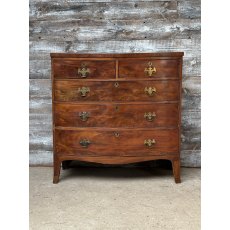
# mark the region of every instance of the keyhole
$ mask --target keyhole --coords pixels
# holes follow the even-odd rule
[[[119,87],[119,83],[117,82],[116,81],[114,85],[117,89]]]
[[[115,108],[116,111],[120,110],[119,109],[118,105],[116,105]]]
[[[120,134],[118,132],[114,132],[115,137],[119,137]]]

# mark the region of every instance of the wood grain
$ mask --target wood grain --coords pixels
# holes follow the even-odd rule
[[[147,127],[151,128],[160,127],[177,127],[178,121],[178,103],[170,104],[165,104],[139,103],[131,104],[109,103],[102,103],[93,105],[87,104],[71,104],[56,103],[54,106],[55,122],[56,126],[69,127],[135,127]],[[145,113],[154,113],[155,117],[147,119],[144,117]],[[83,120],[81,116],[82,111],[88,113],[87,120]]]
[[[59,52],[59,53],[66,52],[91,53],[133,53],[150,52],[154,50],[156,52],[174,52],[183,50],[187,58],[191,57],[195,58],[200,56],[200,35],[198,35],[187,39],[172,39],[174,38],[166,39],[159,39],[152,40],[148,39],[144,39],[125,41],[116,40],[102,41],[95,41],[90,42],[83,40],[73,42],[69,41],[64,42],[54,41],[30,41],[30,56],[31,60],[44,59],[50,59],[50,53]],[[193,48],[196,47],[196,49]]]
[[[110,156],[123,157],[144,157],[153,156],[157,159],[166,159],[171,160],[175,182],[180,184],[181,114],[182,68],[183,52],[170,52],[172,53],[112,54],[73,54],[51,53],[52,63],[52,103],[53,125],[53,138],[54,166],[53,183],[58,183],[61,169],[61,164],[67,160],[77,160],[80,156],[89,157],[95,157],[93,161],[99,163],[98,159],[103,156],[108,156],[104,160],[116,165],[117,159],[111,160]],[[143,110],[149,109],[152,105],[156,111],[152,114],[159,119],[158,125],[151,126],[149,120],[151,117],[151,124],[154,124],[150,112],[143,114]],[[76,66],[83,66],[82,62],[84,62],[84,70],[88,75],[81,79],[76,74]],[[76,113],[84,123],[76,123],[77,118]],[[89,118],[91,122],[90,128],[86,126]],[[168,107],[168,103],[175,106],[165,111]],[[109,102],[102,107],[101,101],[105,101]],[[60,80],[57,78],[66,78],[66,80]],[[140,103],[143,101],[148,101],[148,103]],[[99,63],[109,64],[104,66]],[[173,119],[173,124],[168,122]],[[92,113],[95,114],[91,120]],[[132,162],[133,158],[127,161]],[[156,76],[152,76],[153,71]],[[64,101],[61,103],[56,103],[59,101]],[[111,64],[110,68],[106,67]],[[104,75],[106,79],[103,80]]]
[[[55,20],[61,16],[64,20],[71,16],[72,19],[87,19],[91,18],[113,20],[121,19],[124,20],[132,18],[134,20],[142,18],[160,19],[169,17],[176,18],[178,14],[177,9],[177,1],[162,1],[140,2],[139,3],[135,2],[98,2],[94,3],[92,2],[88,2],[68,1],[61,1],[57,2],[52,0],[43,2],[35,1],[31,2],[30,7],[30,19],[33,20],[36,18],[40,20]]]
[[[76,130],[61,130],[57,129],[55,130],[56,148],[56,154],[59,156],[64,156],[68,155],[77,156],[149,156],[153,155],[156,156],[160,156],[168,154],[174,156],[178,153],[178,144],[177,140],[178,130],[176,129],[168,130],[137,130],[133,129],[129,130],[123,129],[122,128],[117,131],[117,129],[109,131],[95,131],[92,129],[84,129],[80,131]],[[153,147],[149,148],[144,145],[144,141],[148,139],[155,139],[156,142]],[[81,146],[80,141],[84,139],[90,140],[91,144],[86,148]],[[115,137],[115,133],[119,133],[119,137]]]
[[[40,58],[43,60],[35,59],[37,60],[32,60],[34,54],[31,54],[30,67],[30,79],[50,79],[50,73],[51,75],[50,69],[50,65],[51,65],[49,56],[42,55],[38,58]],[[200,76],[201,72],[200,73],[201,60],[199,56],[201,54],[195,54],[198,56],[194,57],[185,57],[183,63],[183,78],[193,77]]]
[[[83,19],[68,19],[49,21],[40,21],[36,20],[30,22],[31,29],[30,30],[30,40],[35,42],[48,40],[53,42],[58,41],[66,42],[67,41],[73,42],[85,40],[89,42],[98,41],[123,40],[158,39],[168,39],[172,38],[177,39],[189,39],[200,34],[200,19],[182,19],[176,20],[170,17],[167,19],[158,19],[156,23],[152,23],[152,20],[146,18],[134,20],[123,20],[115,19],[117,20]]]
[[[115,78],[115,61],[97,60],[93,61],[89,60],[63,60],[55,59],[53,63],[54,78],[57,79],[73,78],[74,79],[82,79],[82,75],[77,72],[82,70],[83,67],[87,72],[88,70],[87,75],[83,76],[84,78],[89,79],[106,79]]]
[[[52,127],[51,106],[51,83],[49,79],[42,79],[38,80],[34,79],[30,79],[30,133],[34,133],[30,135],[30,149],[34,154],[39,149],[46,152],[52,149],[51,134]],[[188,77],[183,79],[183,83],[182,116],[182,151],[181,155],[183,156],[184,152],[186,152],[186,157],[184,162],[182,159],[182,165],[189,166],[189,159],[193,168],[196,164],[196,162],[201,162],[198,160],[200,149],[200,86],[200,77]],[[43,159],[44,164],[52,165],[52,161]],[[193,154],[194,158],[194,162],[192,161],[193,157],[189,157],[189,153],[196,151],[196,155]],[[39,141],[35,141],[38,136]],[[43,157],[42,153],[38,153],[42,156]],[[30,158],[33,158],[32,154]],[[33,162],[37,162],[34,159]]]
[[[200,0],[194,1],[195,0],[192,0],[188,1],[178,1],[178,11],[179,17],[192,19],[196,18],[200,18],[201,16],[201,2]]]
[[[36,116],[34,115],[35,116],[30,116],[30,150],[34,150],[38,149],[46,151],[50,151],[52,148],[52,131],[51,116],[43,115]],[[201,147],[200,141],[201,135],[200,128],[200,123],[199,116],[195,116],[195,114],[199,112],[195,111],[193,112],[191,111],[186,111],[188,112],[182,114],[182,130],[181,137],[182,147],[181,145],[182,150],[193,150],[200,151]],[[184,122],[183,120],[187,117],[189,117],[189,122]],[[191,115],[191,117],[188,116]]]
[[[46,113],[51,113],[51,80],[49,79],[30,79],[30,112],[33,113],[43,114]],[[201,93],[200,88],[200,83],[201,79],[202,78],[198,77],[193,76],[195,77],[183,77],[182,88],[183,93],[182,104],[183,111],[187,111],[189,110],[196,111],[196,110],[200,111],[200,97]]]
[[[153,101],[157,102],[162,101],[169,101],[167,100],[176,101],[179,99],[179,95],[178,80],[167,80],[161,81],[154,79],[150,80],[142,81],[115,81],[117,80],[109,81],[100,81],[80,80],[76,81],[72,80],[67,81],[63,80],[59,80],[54,82],[55,89],[54,96],[55,101],[64,102],[75,102],[77,101],[82,102],[115,101]],[[87,87],[90,91],[83,98],[79,90],[83,87]],[[150,96],[145,92],[145,88],[149,89],[150,87],[156,89],[156,93]],[[117,82],[119,85],[117,88],[115,85]]]
[[[161,60],[153,59],[147,58],[149,59],[141,60],[132,60],[128,59],[119,61],[119,78],[126,79],[137,79],[142,78],[153,79],[158,78],[158,77],[163,79],[166,78],[171,79],[169,78],[175,79],[179,78],[179,74],[177,66],[178,66],[178,60]],[[149,68],[154,68],[156,69],[156,73],[155,73],[150,77],[144,70]],[[151,66],[148,66],[150,62]]]

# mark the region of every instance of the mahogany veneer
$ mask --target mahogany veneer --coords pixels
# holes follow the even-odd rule
[[[51,53],[52,65],[53,131],[54,169],[53,183],[58,183],[62,164],[63,169],[68,168],[68,161],[77,160],[109,164],[125,164],[135,162],[163,159],[171,160],[176,184],[180,182],[180,141],[182,60],[183,52],[171,53],[116,54],[71,54]]]

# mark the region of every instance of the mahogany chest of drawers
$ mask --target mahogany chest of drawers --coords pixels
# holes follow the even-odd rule
[[[103,54],[71,54],[51,53],[52,67],[52,95],[53,129],[54,174],[53,183],[58,183],[62,164],[63,169],[68,161],[75,160],[108,164],[122,164],[161,159],[166,159],[172,162],[173,173],[176,183],[180,183],[180,131],[181,109],[181,94],[182,62],[183,52],[176,52],[172,53]]]

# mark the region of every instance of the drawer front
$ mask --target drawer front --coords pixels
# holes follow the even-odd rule
[[[75,79],[114,79],[115,77],[115,61],[107,61],[97,60],[93,61],[85,60],[68,60],[58,59],[54,61],[53,66],[53,70],[54,78],[68,79],[66,78]]]
[[[60,155],[92,156],[149,156],[153,155],[155,156],[169,154],[178,154],[178,129],[160,130],[134,130],[136,129],[129,130],[125,129],[118,130],[100,131],[96,131],[92,129],[78,130],[62,130],[56,129],[55,131],[56,153]]]
[[[156,81],[112,81],[108,82],[98,81],[64,81],[59,80],[54,82],[54,97],[55,101],[81,102],[96,101],[150,101],[154,102],[163,101],[175,101],[179,100],[179,81],[175,80]]]
[[[168,104],[128,104],[115,103],[111,104],[98,104],[94,105],[84,104],[70,104],[54,103],[55,124],[56,126],[71,127],[150,127],[148,128],[157,127],[178,127],[178,103]]]
[[[143,79],[150,78],[177,78],[179,77],[178,66],[178,60],[174,59],[168,60],[161,59],[163,60],[148,59],[142,60],[144,59],[137,60],[139,59],[133,59],[135,60],[129,59],[131,60],[124,60],[119,61],[119,78],[130,79],[145,78]]]

